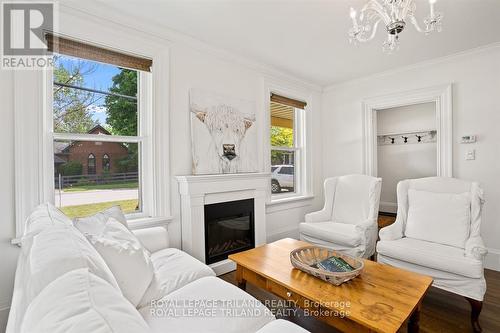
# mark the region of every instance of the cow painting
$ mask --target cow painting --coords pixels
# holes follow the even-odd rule
[[[253,104],[192,89],[190,97],[190,107],[192,126],[193,174],[206,174],[256,172],[256,141],[255,118],[253,112]]]

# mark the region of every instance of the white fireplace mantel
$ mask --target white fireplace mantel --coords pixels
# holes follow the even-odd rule
[[[266,228],[265,205],[270,182],[270,173],[246,173],[241,174],[196,175],[178,176],[176,178],[179,184],[179,190],[181,198],[182,249],[201,261],[205,263],[205,235],[204,206],[210,204],[248,199],[254,199],[254,218],[255,246],[266,244]],[[210,265],[218,275],[234,270],[234,263],[228,260]]]

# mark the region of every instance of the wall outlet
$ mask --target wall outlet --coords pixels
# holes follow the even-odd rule
[[[466,135],[461,137],[461,141],[459,142],[466,144],[471,143],[475,143],[476,141],[476,135]]]
[[[475,151],[474,149],[472,150],[467,151],[466,156],[466,158],[464,159],[469,160],[475,160]]]

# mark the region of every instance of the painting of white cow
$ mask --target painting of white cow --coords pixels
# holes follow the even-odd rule
[[[254,103],[220,95],[197,89],[190,89],[190,103],[193,168],[193,174],[213,174],[236,173],[254,172],[258,171],[257,158],[257,134]]]

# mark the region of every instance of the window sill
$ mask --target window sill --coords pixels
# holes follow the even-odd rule
[[[270,202],[266,203],[266,213],[270,213],[296,208],[302,207],[309,206],[314,198],[314,195],[303,195],[299,196],[291,196],[283,198],[276,199],[272,199]]]

